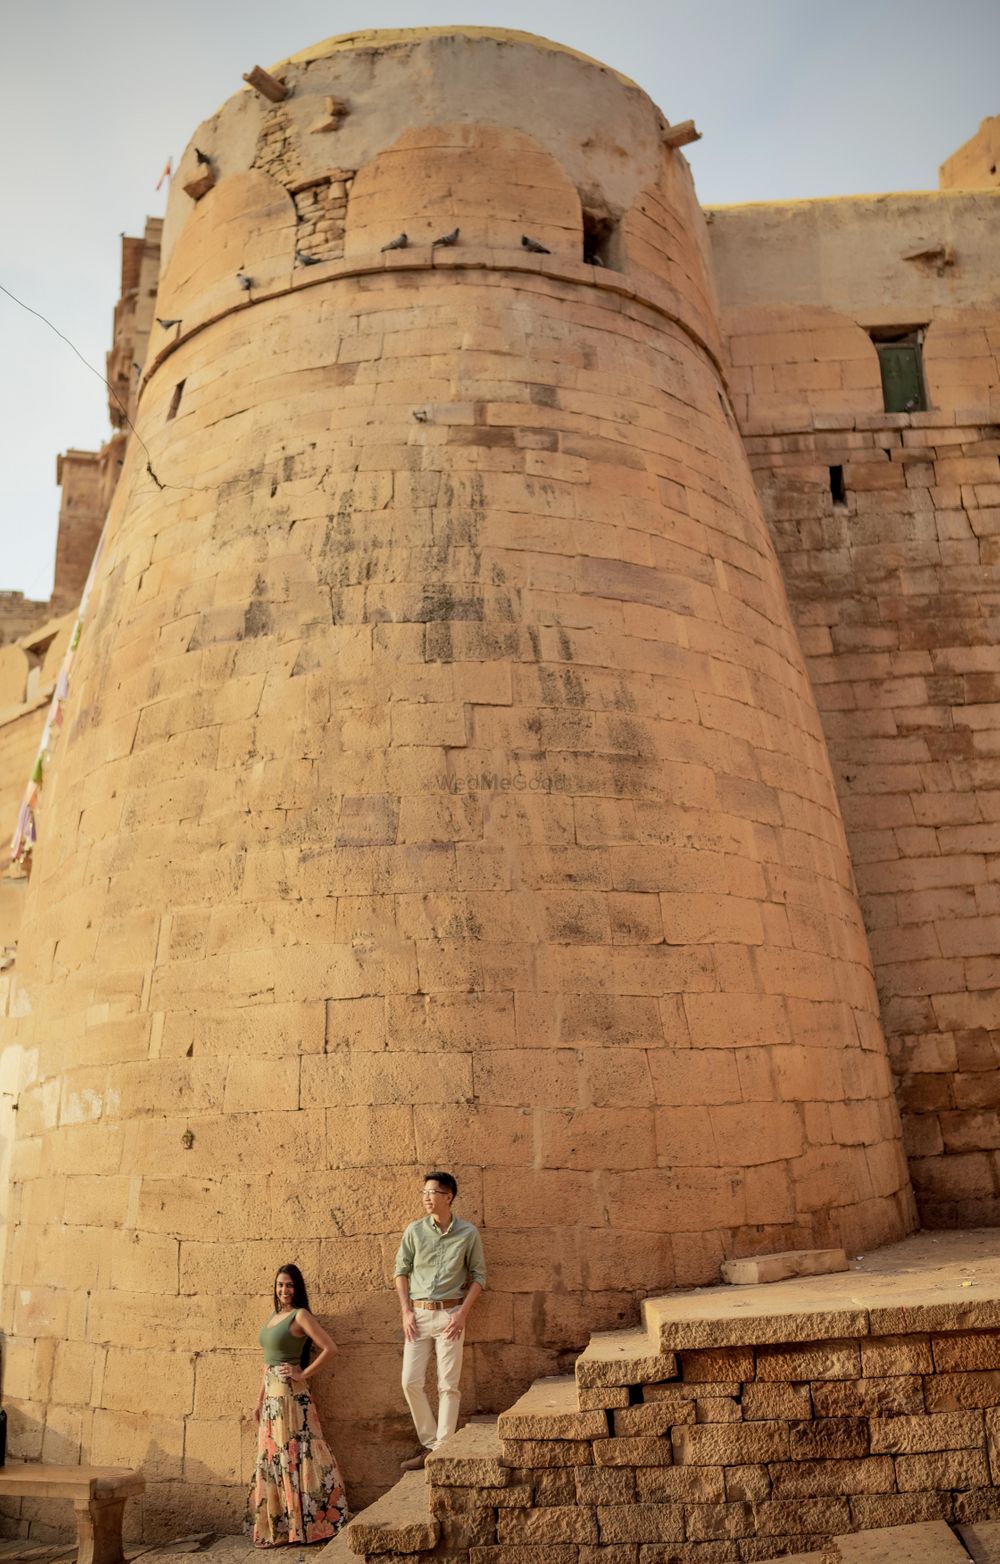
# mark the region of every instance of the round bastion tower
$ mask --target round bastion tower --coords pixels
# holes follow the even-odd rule
[[[296,1260],[341,1351],[317,1398],[356,1507],[390,1483],[413,1438],[401,1393],[392,1257],[428,1166],[455,1169],[462,1213],[482,1223],[490,1285],[471,1319],[463,1408],[502,1409],[537,1375],[567,1367],[592,1330],[634,1323],[642,1295],[715,1279],[723,1257],[810,1245],[876,1246],[909,1230],[910,1197],[867,948],[822,730],[726,390],[704,228],[688,168],[652,101],[617,73],[546,40],[491,29],[443,28],[333,38],[273,68],[278,102],[247,87],[198,128],[173,184],[166,225],[156,329],[50,782],[21,946],[13,1039],[24,1057],[4,1306],[6,1391],[16,1455],[143,1466],[149,1487],[135,1514],[148,1537],[239,1523],[252,1456],[259,1328],[276,1266]]]

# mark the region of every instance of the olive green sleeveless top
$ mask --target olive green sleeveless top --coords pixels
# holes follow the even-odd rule
[[[297,1317],[297,1308],[287,1317],[271,1325],[265,1325],[260,1329],[259,1340],[263,1350],[265,1366],[273,1366],[288,1362],[299,1363],[305,1340],[303,1336],[292,1335],[291,1327]]]

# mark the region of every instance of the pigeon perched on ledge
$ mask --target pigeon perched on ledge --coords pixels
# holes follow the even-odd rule
[[[526,235],[522,235],[521,240],[521,244],[528,252],[543,254],[550,254],[551,251],[537,240]]]
[[[402,232],[389,242],[381,247],[382,253],[395,250],[403,249],[408,246],[408,236],[406,232]]]
[[[458,226],[449,233],[434,239],[431,244],[431,248],[442,247],[450,247],[455,245],[459,237],[460,231]]]
[[[164,329],[170,329],[181,324],[181,318],[171,318],[167,319],[155,317],[157,324]]]
[[[322,263],[319,257],[306,254],[297,248],[295,251],[295,262],[304,266],[311,266]]]

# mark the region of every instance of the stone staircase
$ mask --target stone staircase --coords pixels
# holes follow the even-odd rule
[[[577,1359],[575,1376],[540,1380],[496,1419],[473,1419],[427,1460],[425,1472],[409,1474],[325,1550],[330,1564],[361,1554],[372,1564],[713,1564],[810,1558],[815,1563],[1000,1564],[1000,1295],[1000,1261],[960,1250],[965,1235],[938,1235],[894,1246],[862,1271],[755,1287],[710,1289],[645,1301],[641,1328],[596,1335]]]

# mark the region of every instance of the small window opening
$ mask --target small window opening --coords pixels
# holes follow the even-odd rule
[[[172,394],[166,417],[168,421],[173,420],[177,415],[181,401],[186,381],[182,380],[176,384]]]
[[[46,655],[56,636],[56,631],[23,644],[27,665],[24,701],[30,702],[36,699],[40,691],[42,674]]]
[[[599,212],[583,208],[583,258],[585,263],[614,270],[623,270],[618,225],[607,212]]]
[[[925,331],[924,326],[896,326],[872,329],[869,334],[878,354],[885,411],[894,413],[926,410],[927,402],[922,360],[922,348]]]
[[[830,465],[829,470],[830,488],[833,504],[837,506],[847,506],[847,494],[844,476],[844,470],[842,465]]]

